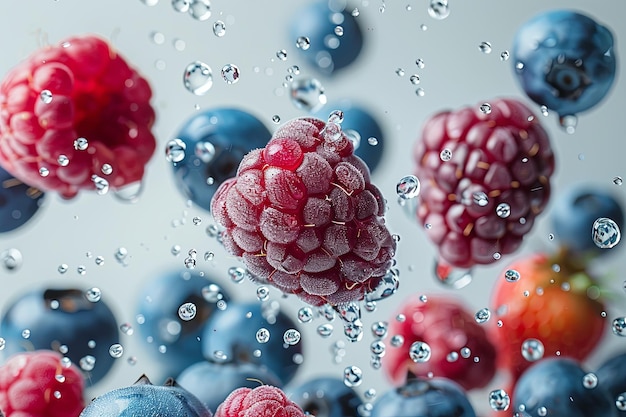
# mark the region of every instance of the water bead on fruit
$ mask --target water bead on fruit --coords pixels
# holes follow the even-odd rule
[[[491,110],[491,105],[488,103],[484,103],[480,105],[479,109],[483,114],[487,115],[491,113],[492,109]]]
[[[40,99],[44,104],[48,104],[52,102],[53,97],[52,93],[48,90],[44,90],[40,92]]]
[[[188,302],[181,305],[178,310],[178,315],[181,320],[185,321],[189,321],[196,317],[197,309],[195,304],[190,302]]]
[[[494,411],[505,411],[509,408],[510,404],[510,397],[506,391],[502,389],[497,389],[490,392],[489,397],[489,403],[491,407]]]
[[[109,189],[109,181],[99,176],[94,174],[95,175],[92,175],[91,179],[96,189],[97,194],[102,195],[104,195],[108,193]]]
[[[413,175],[408,175],[400,179],[396,186],[396,191],[399,197],[403,199],[411,199],[416,197],[420,194],[421,186],[419,179]]]
[[[73,144],[75,150],[83,151],[87,149],[89,144],[87,139],[83,137],[80,137],[75,140]]]
[[[426,343],[421,341],[417,341],[412,343],[409,349],[409,355],[412,361],[417,363],[417,362],[421,363],[429,361],[431,357],[431,347]]]
[[[510,216],[511,212],[511,208],[509,204],[504,202],[497,205],[496,209],[496,213],[498,217],[503,218],[507,218]]]
[[[240,73],[239,69],[236,65],[232,64],[226,64],[221,70],[221,75],[224,81],[228,84],[234,84],[238,82],[240,78]]]
[[[460,349],[460,353],[462,358],[467,359],[471,356],[471,349],[467,347],[464,347]]]
[[[619,242],[621,238],[621,233],[619,227],[615,221],[609,218],[598,218],[594,223],[592,229],[592,238],[597,247],[604,249],[609,249],[615,247]]]
[[[50,172],[48,168],[44,167],[40,167],[39,170],[39,175],[42,177],[48,177]]]
[[[404,343],[404,337],[401,335],[395,335],[391,337],[390,342],[392,346],[397,348],[402,346]]]
[[[452,156],[452,152],[450,149],[446,148],[440,152],[440,159],[445,162],[447,162],[451,160]]]
[[[522,343],[521,350],[522,355],[527,361],[532,362],[542,359],[544,355],[545,349],[543,344],[540,340],[532,338],[528,338]]]
[[[213,84],[212,70],[206,63],[199,61],[195,61],[189,64],[188,64],[184,71],[183,78],[183,83],[186,89],[195,95],[204,95],[210,90]]]

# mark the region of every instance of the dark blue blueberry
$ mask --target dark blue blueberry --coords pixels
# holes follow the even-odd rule
[[[0,325],[0,334],[6,341],[6,347],[3,352],[6,357],[19,352],[41,349],[53,350],[62,353],[69,358],[85,372],[87,384],[94,384],[101,380],[109,371],[116,360],[108,352],[112,344],[119,343],[119,332],[117,322],[112,312],[103,299],[96,302],[89,302],[84,291],[73,289],[47,289],[30,291],[7,306]]]
[[[190,201],[206,210],[210,210],[210,202],[219,185],[227,179],[235,176],[241,159],[251,150],[264,147],[271,138],[271,134],[265,125],[254,116],[242,110],[231,108],[217,108],[203,111],[196,114],[186,121],[176,137],[182,140],[186,146],[185,158],[173,166],[174,175],[177,186]]]
[[[290,42],[295,45],[300,37],[308,39],[310,46],[298,48],[298,53],[310,65],[322,74],[329,75],[350,65],[356,60],[363,48],[363,32],[357,19],[353,16],[350,11],[341,6],[337,7],[340,2],[324,0],[318,0],[298,10],[293,16],[289,32],[290,36]],[[335,31],[339,25],[344,33],[339,37]]]
[[[595,244],[592,237],[592,230],[594,222],[599,218],[604,217],[614,220],[622,231],[624,223],[624,212],[621,205],[613,195],[597,186],[576,185],[556,195],[555,201],[550,214],[554,230],[555,237],[560,241],[561,245],[565,247],[574,255],[583,257],[601,255],[611,253],[611,249],[602,249]]]
[[[354,153],[365,161],[371,172],[374,172],[382,159],[385,147],[385,138],[379,123],[371,112],[365,108],[354,103],[353,101],[345,99],[325,105],[322,110],[317,112],[314,116],[323,120],[327,120],[331,112],[335,110],[342,110],[344,113],[344,119],[341,125],[343,130],[347,132],[352,131],[357,133],[360,139],[359,144]],[[367,141],[371,138],[375,138],[377,143],[374,146]]]
[[[461,387],[452,381],[444,378],[427,379],[417,378],[410,380],[403,386],[387,392],[376,401],[371,413],[371,417],[476,417],[474,410]]]
[[[204,355],[209,361],[222,360],[238,363],[252,363],[266,366],[278,376],[283,384],[287,384],[295,375],[299,367],[298,357],[302,354],[302,342],[292,345],[286,345],[284,341],[284,333],[288,330],[298,328],[292,319],[276,307],[278,303],[274,302],[230,303],[226,310],[216,312],[206,323],[202,337],[202,347]],[[260,343],[257,339],[257,332],[263,328],[269,331],[269,340],[265,343]]]
[[[547,358],[536,363],[525,371],[518,381],[514,390],[512,411],[523,411],[522,416],[539,417],[543,415],[554,416],[581,417],[617,417],[617,410],[609,393],[599,384],[586,386],[584,381],[587,374],[576,361],[566,358]]]
[[[221,364],[204,361],[193,365],[183,371],[177,379],[178,383],[194,395],[211,410],[216,410],[231,392],[241,387],[255,388],[262,384],[281,387],[280,379],[265,366],[259,366],[249,363],[240,364],[226,363]]]
[[[626,352],[615,356],[605,361],[595,373],[598,378],[598,385],[608,391],[614,401],[616,401],[619,396],[626,393]],[[626,411],[618,411],[618,415],[621,417],[626,417]]]
[[[140,323],[139,328],[143,341],[149,341],[144,347],[158,360],[159,368],[154,373],[163,378],[175,376],[189,366],[204,359],[200,339],[205,324],[215,311],[219,300],[226,302],[230,299],[220,286],[197,273],[189,271],[171,271],[147,282],[138,300],[138,315]],[[190,320],[183,320],[179,315],[179,307],[186,303],[194,303],[196,310],[196,316]]]
[[[211,417],[212,413],[199,399],[172,380],[168,380],[164,386],[156,386],[151,384],[145,374],[134,385],[110,391],[94,399],[81,413],[79,417],[202,417]]]
[[[520,28],[515,37],[512,52],[514,70],[523,89],[529,97],[537,103],[555,111],[562,116],[573,115],[593,107],[605,97],[613,83],[616,71],[616,59],[611,31],[584,14],[568,10],[555,10],[540,14],[527,22]]]
[[[359,417],[358,407],[363,403],[360,398],[352,388],[346,386],[341,379],[325,377],[319,377],[307,381],[286,391],[289,398],[297,404],[306,412],[317,417]]]
[[[32,218],[44,201],[43,197],[44,193],[23,183],[15,178],[0,166],[0,233],[9,232],[21,226]]]

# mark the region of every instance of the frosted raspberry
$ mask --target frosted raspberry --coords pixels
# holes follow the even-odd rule
[[[57,45],[40,49],[9,72],[0,86],[0,164],[13,175],[27,184],[45,191],[56,190],[64,197],[71,198],[81,189],[95,189],[92,175],[107,179],[111,188],[116,189],[141,180],[145,165],[153,153],[156,145],[151,129],[156,116],[149,102],[152,94],[149,84],[105,41],[95,36],[72,37]],[[81,138],[86,139],[86,146],[75,142]]]
[[[430,119],[423,128],[422,137],[415,145],[414,156],[417,166],[415,173],[423,185],[419,200],[418,217],[427,230],[427,235],[438,247],[441,260],[452,266],[468,268],[476,264],[489,264],[514,251],[520,246],[524,235],[531,230],[535,217],[543,211],[550,196],[550,178],[555,166],[554,157],[547,134],[531,111],[522,103],[512,99],[496,99],[487,105],[439,113]]]
[[[236,177],[224,182],[217,191],[212,201],[211,211],[217,222],[227,229],[223,233],[223,244],[231,254],[241,257],[252,274],[258,281],[272,284],[286,293],[295,294],[311,305],[338,304],[362,299],[365,293],[373,289],[390,268],[396,245],[385,225],[383,215],[386,206],[380,191],[370,183],[369,171],[364,162],[353,154],[353,145],[336,124],[309,118],[301,118],[289,122],[278,130],[265,148],[252,151],[243,158]]]
[[[261,416],[284,417],[304,417],[305,415],[302,409],[295,403],[289,400],[281,389],[271,386],[263,385],[254,389],[246,388],[240,388],[232,392],[216,410],[215,417],[256,417]]]
[[[83,394],[84,381],[80,370],[74,364],[62,362],[62,356],[52,351],[43,350],[13,355],[0,369],[0,410],[4,411],[6,417],[78,417],[84,407]]]

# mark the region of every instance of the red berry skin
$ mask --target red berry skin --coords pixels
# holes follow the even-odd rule
[[[400,386],[405,383],[409,374],[426,377],[432,372],[433,377],[443,377],[453,380],[467,390],[481,388],[488,384],[496,373],[496,350],[490,341],[484,324],[478,324],[473,316],[459,300],[441,295],[427,296],[427,301],[423,302],[415,295],[406,300],[389,322],[388,334],[392,337],[398,335],[405,339],[401,347],[395,347],[387,342],[386,353],[382,360],[382,366],[387,376],[394,386]],[[431,358],[425,362],[414,362],[409,355],[410,346],[415,342],[425,342],[431,347]],[[470,349],[470,357],[464,358],[461,351],[464,347]],[[453,360],[447,356],[456,351],[457,358]],[[404,315],[404,321],[396,320],[399,314]],[[480,361],[473,361],[476,356]]]
[[[156,116],[150,102],[152,93],[148,82],[140,75],[104,40],[93,35],[68,38],[56,46],[48,46],[37,51],[10,71],[0,86],[0,165],[17,178],[30,185],[45,191],[57,191],[65,198],[72,198],[82,189],[95,190],[92,175],[105,178],[114,190],[142,180],[145,166],[155,150],[156,142],[151,130]],[[89,146],[83,150],[76,149],[73,142],[79,138],[86,138]],[[105,163],[112,167],[111,174],[102,173]],[[48,173],[42,176],[40,168]]]
[[[383,217],[385,205],[381,192],[370,182],[368,167],[353,153],[353,144],[337,127],[316,119],[303,118],[290,121],[279,129],[264,149],[252,151],[243,158],[236,177],[223,183],[213,197],[211,211],[217,222],[226,229],[222,235],[224,246],[229,253],[242,258],[248,269],[257,281],[273,285],[288,294],[294,294],[311,305],[339,304],[363,299],[366,292],[374,289],[389,270],[396,247],[396,243],[387,229]],[[334,133],[328,133],[328,126],[334,128]]]
[[[84,407],[83,393],[84,381],[81,371],[73,364],[66,364],[62,362],[62,356],[55,352],[41,350],[32,352],[18,354],[11,357],[0,369],[0,410],[4,411],[6,417],[75,417],[79,416]]]
[[[574,265],[565,258],[558,256],[552,259],[545,254],[537,253],[514,262],[506,269],[517,271],[520,277],[518,281],[507,282],[503,274],[497,281],[493,291],[491,305],[497,320],[502,320],[502,327],[490,326],[490,332],[498,351],[498,367],[509,372],[514,383],[532,363],[522,356],[522,343],[528,339],[536,339],[542,342],[545,352],[543,357],[561,356],[573,358],[580,362],[584,361],[600,342],[606,327],[606,318],[602,317],[605,307],[600,298],[593,299],[588,295],[594,293],[593,288],[597,289],[595,280],[587,274],[583,267]],[[559,265],[560,272],[555,272],[552,265]]]
[[[513,99],[495,99],[489,103],[491,111],[487,114],[483,113],[478,105],[454,111],[440,112],[427,121],[414,148],[415,174],[420,180],[422,186],[419,198],[418,218],[422,225],[428,225],[426,233],[438,249],[440,261],[458,268],[469,268],[477,264],[489,264],[518,249],[524,236],[532,227],[535,217],[544,210],[550,196],[550,177],[554,171],[555,162],[548,135],[532,112],[522,103]],[[508,213],[497,208],[502,204],[508,205]],[[449,161],[441,152],[451,154]]]
[[[284,417],[305,417],[303,410],[295,403],[289,400],[282,390],[271,386],[263,385],[254,389],[246,388],[240,388],[232,392],[217,409],[214,417],[254,417],[261,416]]]

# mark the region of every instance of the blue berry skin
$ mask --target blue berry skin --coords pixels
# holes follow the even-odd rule
[[[119,342],[119,332],[116,317],[103,299],[97,302],[89,302],[85,296],[85,292],[77,289],[47,289],[31,291],[21,296],[6,308],[0,324],[0,334],[6,341],[6,346],[3,352],[5,358],[20,352],[42,349],[52,350],[63,353],[62,345],[68,346],[66,356],[79,367],[81,358],[91,355],[96,359],[93,370],[83,368],[87,385],[95,384],[105,377],[117,359],[113,358],[109,353],[110,346]],[[31,333],[27,338],[23,337],[24,329]]]
[[[524,91],[535,102],[557,112],[560,116],[573,115],[595,106],[607,95],[614,81],[616,70],[616,59],[612,32],[584,14],[568,10],[555,10],[540,14],[527,22],[519,29],[515,37],[512,50],[514,71]]]
[[[369,417],[476,417],[474,410],[461,387],[452,381],[444,378],[423,379],[419,378],[409,380],[405,385],[387,392],[376,401]]]
[[[221,352],[226,356],[226,361],[238,363],[252,363],[260,366],[264,365],[277,375],[284,386],[296,375],[299,365],[294,360],[294,355],[302,354],[302,342],[292,345],[286,345],[283,338],[285,331],[298,328],[291,318],[284,313],[275,308],[278,302],[251,303],[231,303],[225,311],[219,311],[213,315],[205,325],[202,337],[202,347],[205,358],[210,361],[219,360],[214,353]],[[270,339],[265,343],[259,343],[256,337],[257,333],[262,327],[270,331]],[[260,351],[261,356],[255,355],[256,350]]]
[[[215,363],[204,361],[193,365],[183,371],[176,380],[182,386],[198,398],[208,409],[215,410],[233,390],[242,387],[255,388],[262,384],[281,387],[280,379],[265,366],[259,366],[249,363],[240,364],[230,363]]]
[[[194,363],[204,360],[200,338],[203,332],[204,325],[217,309],[217,302],[221,300],[228,303],[229,297],[219,285],[196,272],[186,271],[171,271],[148,281],[138,299],[138,307],[137,312],[140,322],[139,328],[146,350],[156,358],[160,369],[149,372],[162,379],[175,376]],[[181,318],[178,313],[179,307],[186,303],[193,303],[196,307],[196,315],[193,319],[186,321]]]
[[[307,63],[321,74],[330,76],[352,64],[358,57],[363,49],[364,41],[363,31],[357,19],[351,15],[351,11],[340,8],[331,8],[328,0],[318,0],[296,11],[292,19],[289,34],[291,43],[295,45],[299,37],[305,37],[309,39],[310,45],[309,49],[300,48],[296,50]],[[338,25],[342,27],[344,33],[339,37],[335,31]]]
[[[593,388],[586,388],[583,384],[583,380],[587,372],[582,369],[576,361],[566,358],[547,358],[536,363],[525,371],[518,381],[514,391],[512,409],[516,411],[522,407],[524,417],[537,417],[541,416],[539,409],[544,406],[550,416],[585,417],[617,417],[617,409],[607,390],[600,383]]]
[[[619,395],[626,393],[626,352],[615,356],[605,361],[595,373],[598,378],[598,385],[609,392],[614,402]],[[626,417],[626,411],[618,411],[618,416],[622,417]]]
[[[153,386],[146,377],[142,376],[136,384],[110,391],[94,399],[82,412],[79,417],[175,417],[212,417],[211,411],[198,399],[192,394],[181,387],[176,382],[168,381],[165,386]]]
[[[348,387],[339,379],[327,377],[319,377],[307,381],[286,391],[288,397],[302,408],[305,413],[307,412],[317,417],[360,417],[358,409],[362,402],[360,398],[352,388]]]
[[[592,230],[594,222],[601,217],[606,217],[615,221],[622,231],[624,224],[624,211],[618,200],[610,193],[596,186],[584,185],[576,185],[565,190],[555,196],[555,201],[550,213],[552,223],[555,236],[570,253],[583,259],[606,254],[619,247],[611,249],[602,249],[595,244],[592,238]]]
[[[184,142],[186,146],[185,156],[183,160],[173,165],[173,169],[176,185],[188,200],[209,212],[211,200],[219,185],[227,179],[235,176],[241,159],[251,150],[264,147],[271,137],[271,133],[263,123],[254,116],[242,110],[231,108],[215,108],[196,113],[186,121],[176,137]],[[207,152],[207,145],[214,148],[215,152],[211,157],[211,151]],[[212,184],[207,183],[210,177],[213,181]]]
[[[344,114],[344,119],[341,125],[344,131],[352,130],[358,133],[360,138],[359,144],[354,153],[361,158],[368,166],[372,174],[377,169],[383,157],[385,146],[385,138],[381,127],[372,112],[348,99],[344,99],[336,102],[325,105],[322,110],[318,111],[314,116],[323,120],[327,120],[331,112],[335,110],[341,110]],[[368,138],[375,138],[378,142],[375,146],[368,143]]]
[[[5,233],[17,229],[31,219],[44,202],[44,193],[25,184],[15,178],[0,166],[0,233]]]

